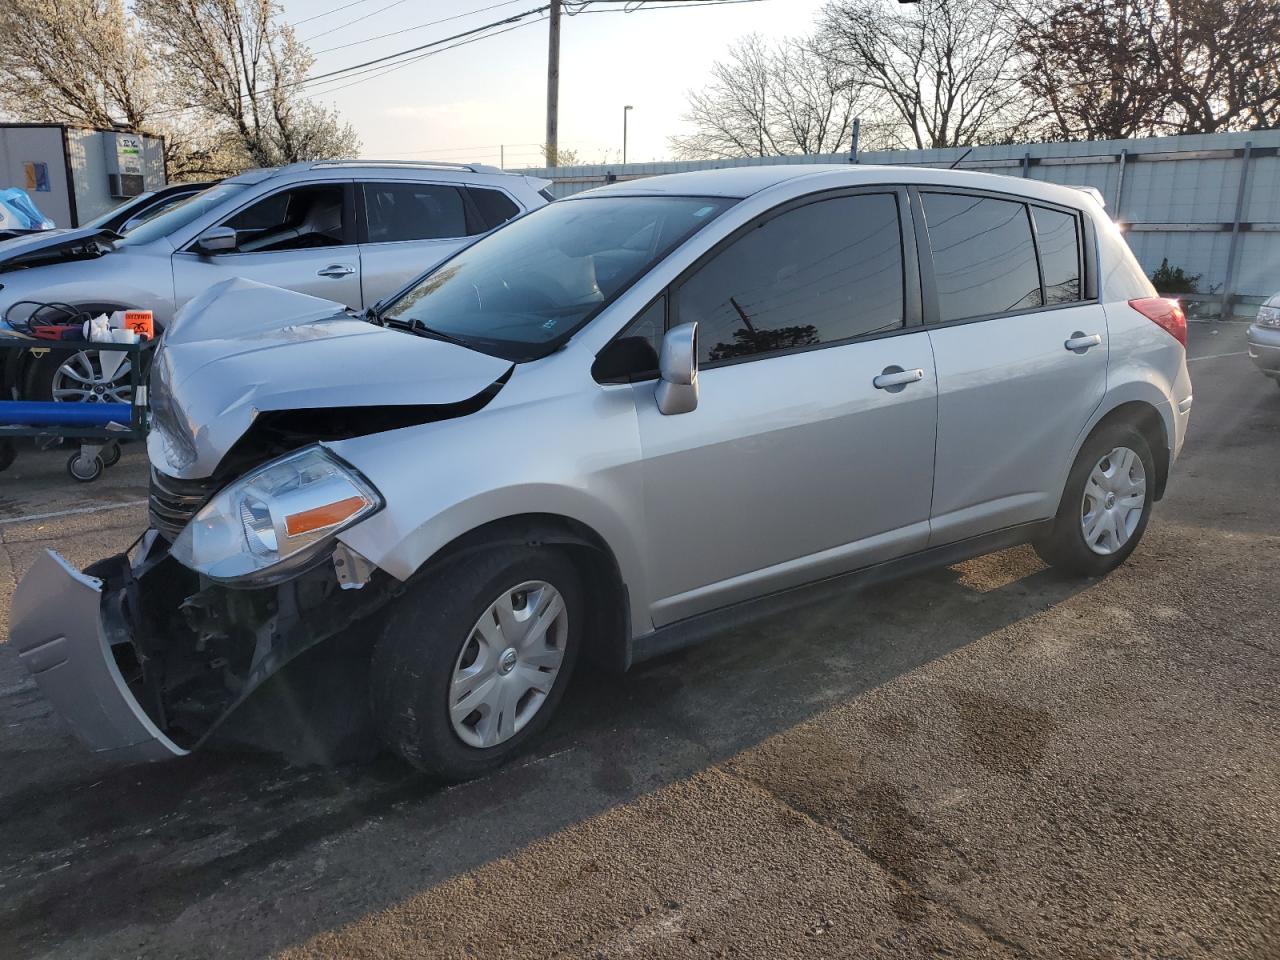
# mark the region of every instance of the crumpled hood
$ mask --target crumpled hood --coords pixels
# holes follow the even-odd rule
[[[113,231],[96,228],[79,228],[42,231],[0,241],[0,273],[26,267],[78,259],[92,259],[114,250],[113,241],[120,238]]]
[[[464,403],[482,393],[511,369],[511,362],[449,343],[378,326],[350,315],[341,304],[244,279],[231,279],[215,285],[183,306],[165,334],[151,371],[152,429],[148,443],[152,464],[168,475],[183,479],[207,478],[260,414],[269,411],[374,407],[426,407]]]

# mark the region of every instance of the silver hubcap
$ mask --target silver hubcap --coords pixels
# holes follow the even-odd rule
[[[1146,475],[1141,458],[1128,447],[1117,447],[1100,459],[1093,469],[1086,483],[1082,503],[1081,522],[1085,542],[1094,553],[1108,555],[1120,549],[1128,542],[1141,519],[1146,499]]]
[[[127,359],[123,360],[109,378],[104,376],[101,358],[97,351],[84,351],[73,354],[57,368],[52,379],[52,397],[55,401],[70,402],[95,402],[129,403],[132,397],[132,389],[129,381],[130,363]]]
[[[456,661],[450,685],[449,711],[453,730],[466,745],[480,748],[491,747],[506,741],[519,732],[540,709],[554,686],[564,655],[568,626],[567,613],[561,593],[552,585],[542,581],[528,581],[513,588],[494,600],[472,628]]]

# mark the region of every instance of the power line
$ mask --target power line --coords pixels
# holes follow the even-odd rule
[[[502,2],[440,19],[392,31],[379,35],[311,52],[317,55],[369,43],[458,19],[521,2],[521,0],[502,0]]]
[[[295,21],[291,26],[296,26],[300,24],[322,18],[368,1],[369,0],[350,0],[352,1],[326,11]]]
[[[303,39],[304,43],[330,34],[359,21],[371,18],[389,9],[403,4],[407,0],[393,0],[393,2],[389,3],[384,6],[370,12],[362,17],[360,17],[340,23],[335,26],[315,34]]]

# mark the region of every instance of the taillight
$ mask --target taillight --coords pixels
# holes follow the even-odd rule
[[[1187,342],[1187,328],[1185,315],[1178,301],[1173,299],[1150,297],[1130,300],[1128,305],[1164,329],[1178,341],[1185,349]]]

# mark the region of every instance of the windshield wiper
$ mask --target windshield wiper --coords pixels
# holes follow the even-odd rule
[[[397,318],[383,317],[378,320],[382,325],[405,330],[416,335],[439,340],[461,346],[468,349],[473,349],[472,345],[459,337],[428,327],[417,319],[401,320]]]

